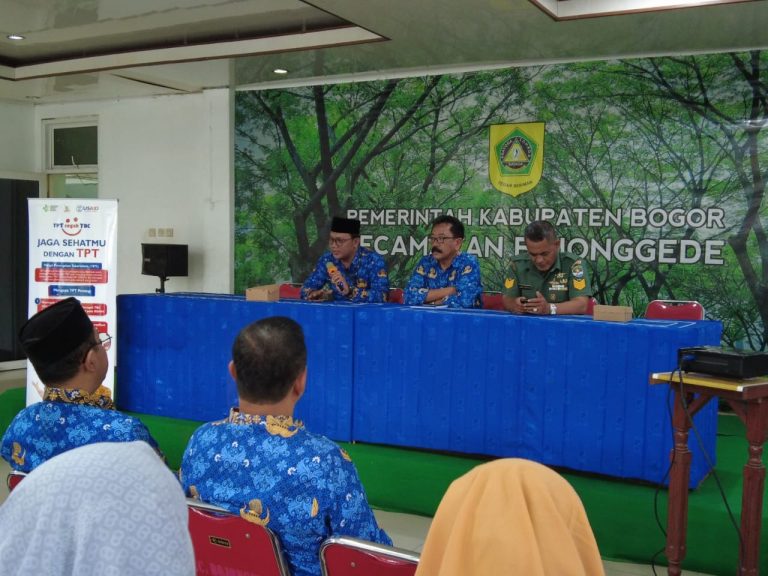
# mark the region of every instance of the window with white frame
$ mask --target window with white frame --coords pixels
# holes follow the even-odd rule
[[[55,198],[98,198],[98,126],[96,117],[63,120],[54,119],[44,120],[45,163],[48,180],[48,196]]]

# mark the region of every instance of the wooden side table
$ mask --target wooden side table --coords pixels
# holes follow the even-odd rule
[[[701,374],[677,372],[651,373],[650,384],[669,384],[674,391],[674,409],[673,414],[674,444],[671,454],[672,461],[668,501],[668,521],[666,551],[669,576],[681,575],[681,565],[686,553],[686,541],[688,498],[688,485],[690,472],[691,454],[688,447],[688,438],[692,417],[713,398],[723,398],[745,424],[748,443],[748,459],[743,471],[741,526],[742,547],[739,553],[739,576],[758,576],[759,542],[761,527],[765,469],[762,463],[763,446],[768,434],[768,376],[739,380]]]

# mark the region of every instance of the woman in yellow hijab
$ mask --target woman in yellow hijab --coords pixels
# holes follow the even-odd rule
[[[604,576],[604,570],[598,548],[583,506],[577,494],[563,477],[541,464],[521,459],[501,459],[478,466],[452,483],[441,501],[424,544],[416,576],[467,576],[471,575],[550,576]]]

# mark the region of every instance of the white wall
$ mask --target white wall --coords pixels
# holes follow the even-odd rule
[[[35,169],[42,170],[42,120],[97,115],[99,126],[99,197],[119,199],[117,294],[153,292],[161,284],[156,277],[141,275],[141,242],[167,242],[189,244],[189,278],[170,278],[166,284],[166,292],[190,291],[194,292],[231,293],[233,284],[233,150],[232,123],[233,99],[230,90],[220,89],[198,94],[35,106],[32,130],[35,140],[36,160]],[[149,228],[173,228],[173,238],[149,238]]]
[[[30,104],[5,101],[0,104],[0,171],[19,173],[33,172],[36,168],[36,160],[35,140],[33,126],[34,106]]]

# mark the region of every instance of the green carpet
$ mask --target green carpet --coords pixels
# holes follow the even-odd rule
[[[25,388],[21,387],[17,388],[11,388],[0,394],[0,432],[4,433],[13,418],[25,405]]]
[[[666,489],[658,492],[655,487],[645,484],[621,481],[560,470],[579,494],[585,506],[603,558],[647,564],[664,545],[665,538],[655,519],[654,500],[658,495],[658,508],[662,526],[666,525]],[[485,460],[375,445],[341,443],[356,464],[372,505],[387,510],[432,516],[450,482]],[[737,569],[738,535],[728,516],[714,477],[710,475],[689,497],[687,556],[683,564],[684,569],[716,575],[732,575]],[[723,414],[718,419],[717,473],[738,525],[741,499],[741,470],[747,458],[747,446],[742,423],[733,415]],[[187,440],[200,422],[136,414],[146,424],[159,443],[171,468],[178,469]],[[0,395],[0,431],[4,431],[12,418],[24,405],[24,389],[12,389]],[[760,566],[761,573],[768,573],[767,550],[762,550]],[[768,534],[764,501],[763,543]],[[662,552],[657,558],[657,565],[667,562]]]
[[[662,526],[666,527],[667,493],[647,484],[623,481],[560,470],[580,495],[586,509],[602,555],[608,559],[650,564],[654,555],[665,546],[665,535],[657,523],[654,511],[654,501],[658,495],[658,513]],[[372,504],[379,508],[431,516],[450,482],[480,462],[473,459],[379,446],[355,444],[345,445],[356,464]],[[714,477],[710,475],[698,489],[689,493],[687,556],[683,564],[684,569],[716,575],[732,575],[736,572],[738,553],[738,535],[728,516]],[[717,473],[738,525],[741,505],[741,469],[747,458],[747,447],[742,423],[734,415],[720,415],[718,423],[718,460]],[[761,555],[761,573],[768,573],[765,549]],[[764,512],[762,535],[768,535],[768,512]],[[656,559],[656,564],[666,564],[663,552]]]
[[[184,450],[191,435],[201,424],[201,422],[189,420],[176,419],[165,417],[127,412],[127,413],[139,418],[147,427],[152,435],[157,441],[166,458],[166,462],[174,471],[180,467]]]

